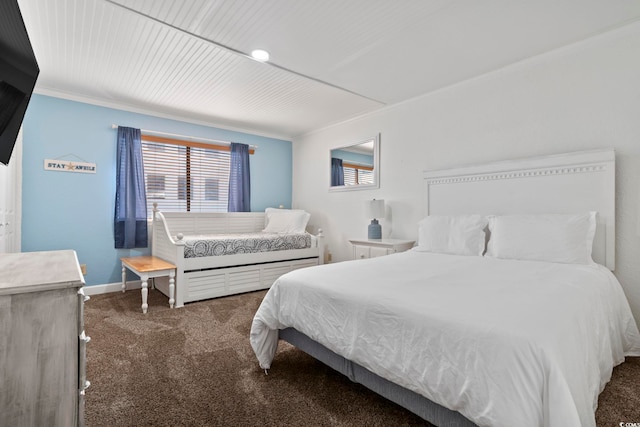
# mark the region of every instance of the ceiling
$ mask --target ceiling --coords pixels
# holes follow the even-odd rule
[[[627,24],[640,18],[640,0],[287,0],[18,0],[40,69],[36,92],[91,102],[286,139],[442,88]],[[255,48],[267,49],[271,55],[270,63],[260,63],[245,56]]]

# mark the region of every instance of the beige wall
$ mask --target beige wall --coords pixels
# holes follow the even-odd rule
[[[617,154],[617,256],[616,274],[624,288],[638,322],[640,314],[640,22],[628,26],[415,99],[383,110],[296,138],[293,145],[293,205],[312,212],[311,225],[325,230],[327,244],[336,262],[350,257],[349,237],[366,237],[368,221],[363,208],[365,199],[384,198],[388,205],[389,217],[381,221],[384,237],[417,238],[417,223],[422,216],[422,170],[439,169],[467,164],[600,148],[614,148]],[[381,132],[381,184],[379,189],[347,192],[328,192],[329,149],[360,140]]]

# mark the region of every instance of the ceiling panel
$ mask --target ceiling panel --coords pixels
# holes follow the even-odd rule
[[[18,0],[41,71],[37,91],[79,97],[214,125],[288,138],[398,102],[421,95],[635,21],[640,17],[639,0],[541,0],[525,2],[506,0],[324,0],[320,2],[290,0],[68,0]],[[271,51],[270,63],[260,63],[244,56],[256,47]]]

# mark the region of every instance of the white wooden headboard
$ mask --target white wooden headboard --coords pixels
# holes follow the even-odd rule
[[[615,152],[611,150],[598,150],[505,161],[434,171],[423,172],[425,192],[425,215],[455,215],[476,213],[484,215],[499,214],[578,213],[597,211],[597,229],[593,247],[593,260],[613,270],[615,266]]]

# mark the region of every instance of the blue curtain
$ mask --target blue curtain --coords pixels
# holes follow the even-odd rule
[[[141,142],[141,133],[139,129],[124,127],[118,127],[117,144],[117,157],[116,190],[114,224],[115,248],[140,248],[148,246],[147,237],[147,216],[146,197]]]
[[[344,185],[344,176],[343,163],[342,159],[338,158],[331,158],[331,186],[340,186]]]
[[[250,212],[250,173],[249,150],[249,146],[245,144],[235,143],[231,143],[231,153],[230,170],[229,185],[228,212]]]

